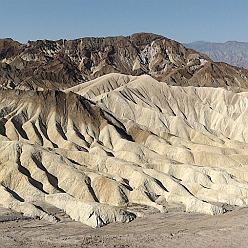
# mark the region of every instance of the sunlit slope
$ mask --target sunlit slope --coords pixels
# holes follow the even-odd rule
[[[38,206],[43,203],[48,203],[64,210],[70,217],[93,227],[101,226],[115,221],[124,222],[131,221],[138,214],[130,212],[129,206],[133,204],[143,204],[165,212],[167,203],[184,204],[186,211],[213,214],[225,213],[225,204],[243,206],[248,205],[248,160],[247,127],[246,123],[248,98],[247,93],[236,93],[219,88],[202,88],[171,86],[145,75],[139,76],[130,76],[119,74],[109,74],[92,81],[71,88],[65,91],[37,91],[0,90],[0,179],[1,183],[0,190],[1,204],[30,216],[36,216],[56,221],[55,217]]]

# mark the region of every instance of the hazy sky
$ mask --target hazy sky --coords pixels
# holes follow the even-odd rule
[[[186,42],[199,40],[214,41],[220,42],[229,40],[248,41],[248,0],[138,0],[0,0],[0,37],[10,37],[23,42],[28,40],[45,39],[57,39],[64,38],[69,39],[87,36],[101,36],[126,35],[141,31],[157,33],[182,42]]]

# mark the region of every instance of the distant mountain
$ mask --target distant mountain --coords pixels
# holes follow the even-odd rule
[[[187,47],[196,50],[205,54],[215,61],[220,61],[224,62],[240,67],[248,68],[248,42],[244,42],[230,41],[223,43],[216,43],[200,41],[196,41],[198,42],[187,43],[189,44],[183,44]]]

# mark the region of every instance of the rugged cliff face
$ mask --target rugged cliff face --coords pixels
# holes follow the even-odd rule
[[[182,44],[158,35],[145,33],[138,33],[127,37],[121,36],[117,37],[97,38],[83,38],[75,40],[66,40],[50,41],[46,40],[32,41],[24,45],[10,39],[1,40],[0,45],[0,81],[3,86],[11,88],[28,89],[64,89],[109,73],[121,73],[131,75],[138,75],[147,74],[160,81],[166,82],[172,85],[212,86],[216,87],[221,86],[226,87],[228,86],[246,88],[247,84],[248,72],[231,66],[226,64],[213,62],[208,57],[193,50],[185,48]]]

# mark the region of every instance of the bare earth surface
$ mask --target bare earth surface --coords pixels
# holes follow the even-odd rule
[[[247,237],[248,176],[248,71],[222,63],[216,63],[192,50],[188,50],[178,43],[159,36],[142,34],[126,37],[99,39],[89,38],[66,42],[38,41],[23,45],[11,40],[0,41],[0,232],[0,247],[178,247],[248,247]]]
[[[9,210],[1,209],[0,226],[0,248],[15,247],[78,247],[117,247],[121,248],[132,247],[192,247],[220,247],[248,247],[248,239],[247,235],[248,229],[248,208],[237,209],[222,215],[213,216],[198,214],[186,213],[178,209],[170,209],[168,213],[162,214],[144,206],[142,210],[145,214],[145,217],[137,219],[129,223],[121,224],[110,224],[102,228],[93,229],[79,222],[72,221],[62,212],[57,209],[51,209],[61,221],[55,224],[40,220],[29,219],[25,219],[19,214],[14,213]]]

